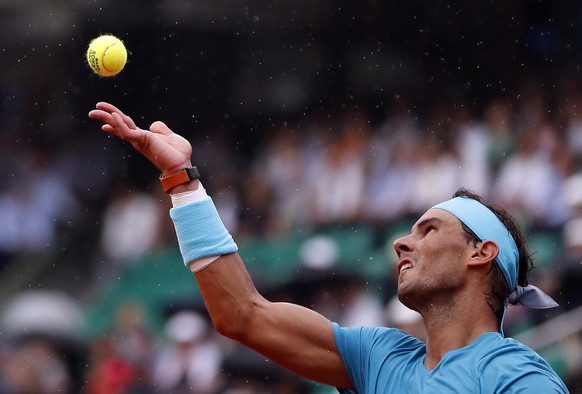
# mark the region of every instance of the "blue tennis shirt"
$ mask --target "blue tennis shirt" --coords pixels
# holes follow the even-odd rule
[[[463,393],[568,393],[567,388],[548,363],[532,349],[510,338],[505,338],[499,333],[492,332],[483,334],[472,343],[462,348],[447,352],[439,364],[432,370],[427,370],[424,365],[426,348],[423,342],[397,329],[378,327],[344,328],[332,322],[337,347],[356,390],[337,389],[341,394],[383,394],[392,393],[405,394],[420,393],[424,394]]]

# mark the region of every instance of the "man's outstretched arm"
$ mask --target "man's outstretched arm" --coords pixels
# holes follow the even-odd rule
[[[295,304],[270,302],[259,294],[238,253],[225,253],[209,265],[194,273],[207,308],[218,332],[255,350],[271,360],[303,377],[333,386],[349,388],[353,386],[336,347],[330,322],[323,316],[307,308]],[[101,102],[89,113],[89,117],[103,122],[102,130],[128,142],[158,168],[165,177],[191,166],[192,147],[187,140],[171,131],[163,122],[154,122],[148,130],[138,128],[131,118],[109,103]],[[170,193],[194,192],[200,186],[198,180],[173,187]],[[189,215],[189,204],[181,207],[182,214]],[[192,215],[197,215],[196,210],[191,210]],[[186,220],[196,220],[192,217]]]

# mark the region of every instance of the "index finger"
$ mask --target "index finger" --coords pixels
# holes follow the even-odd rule
[[[93,119],[98,120],[106,124],[111,124],[113,121],[112,115],[108,112],[102,110],[96,109],[95,110],[91,110],[88,114],[89,117]]]
[[[142,129],[129,127],[121,116],[115,111],[111,113],[101,109],[96,109],[89,112],[89,117],[103,122],[102,130],[108,133],[115,135],[124,140],[133,141],[137,141],[143,133]]]
[[[117,113],[128,127],[132,129],[136,129],[138,127],[137,126],[131,118],[123,113],[122,111],[115,106],[109,103],[105,102],[99,102],[96,104],[96,108],[103,111],[110,113]]]

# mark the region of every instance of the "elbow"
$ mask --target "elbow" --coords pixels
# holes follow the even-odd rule
[[[236,309],[231,309],[225,313],[216,314],[212,316],[213,325],[218,333],[228,338],[238,342],[244,343],[245,338],[252,329],[251,325],[254,320],[253,316],[255,315],[253,305]]]
[[[238,342],[242,341],[242,336],[245,330],[239,319],[213,319],[213,323],[216,330],[221,335]]]

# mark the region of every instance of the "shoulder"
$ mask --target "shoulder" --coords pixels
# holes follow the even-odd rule
[[[539,354],[527,346],[511,338],[504,338],[500,335],[492,334],[487,334],[486,337],[477,341],[480,357],[477,368],[480,372],[482,384],[487,386],[495,383],[495,390],[503,392],[518,392],[522,389],[536,388],[536,392],[547,392],[568,393],[566,387],[554,370]]]
[[[547,362],[535,351],[526,345],[511,338],[506,338],[497,333],[488,333],[483,335],[474,342],[474,346],[477,353],[481,354],[481,359],[484,365],[508,362],[513,360],[520,361],[530,360],[547,366]]]

